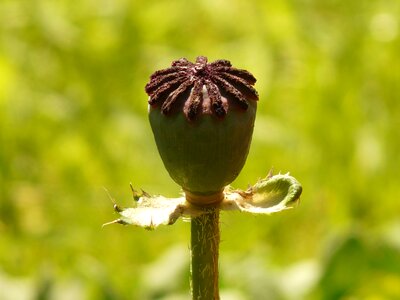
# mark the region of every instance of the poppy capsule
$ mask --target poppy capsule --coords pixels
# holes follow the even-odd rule
[[[150,77],[150,81],[146,86],[146,91],[149,96],[149,119],[159,153],[170,176],[185,192],[189,201],[199,205],[207,205],[222,200],[224,188],[232,182],[239,174],[245,163],[248,154],[252,136],[256,113],[258,94],[253,86],[256,80],[252,74],[244,70],[233,68],[228,60],[218,60],[209,64],[206,57],[199,56],[194,63],[181,59],[173,62],[170,68],[157,71]]]

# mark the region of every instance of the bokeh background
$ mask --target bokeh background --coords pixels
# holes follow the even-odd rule
[[[169,1],[121,0],[57,0],[0,0],[0,299],[189,299],[189,224],[182,221],[153,231],[115,225],[102,228],[102,224],[115,218],[105,187],[121,206],[130,206],[133,201],[128,183],[152,193],[177,196],[181,189],[168,177],[159,157],[147,119],[147,97],[143,88],[153,70],[168,67],[172,60],[182,57],[194,60],[197,55],[207,55],[210,61],[221,58],[230,59],[236,67],[250,70],[258,79],[256,86],[261,96],[252,147],[245,167],[233,186],[243,188],[266,175],[272,166],[276,172],[291,172],[304,186],[300,205],[296,209],[267,217],[257,217],[239,213],[222,213],[221,276],[221,299],[400,299],[400,134],[400,2],[387,0],[324,1],[310,0],[246,1],[242,0]]]

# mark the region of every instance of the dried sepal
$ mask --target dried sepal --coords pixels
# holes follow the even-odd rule
[[[227,193],[226,202],[228,203],[232,201],[238,205],[237,209],[241,211],[256,214],[270,214],[293,208],[296,202],[299,201],[302,190],[301,184],[293,177],[288,174],[277,174],[279,175],[268,176],[264,179],[260,180],[254,185],[250,187],[245,191],[238,190]]]
[[[292,208],[299,199],[302,192],[301,184],[293,177],[288,174],[279,174],[274,176],[269,175],[244,191],[234,189],[227,187],[224,192],[225,199],[218,204],[218,209],[226,211],[239,211],[254,214],[272,214]],[[172,225],[181,217],[192,218],[208,212],[206,208],[194,206],[183,197],[175,198],[168,198],[161,196],[152,196],[142,191],[141,194],[133,190],[134,192],[134,197],[140,196],[136,202],[136,206],[132,208],[122,208],[114,203],[114,211],[119,214],[119,218],[103,225],[116,224],[133,225],[149,229],[154,229],[161,225]]]

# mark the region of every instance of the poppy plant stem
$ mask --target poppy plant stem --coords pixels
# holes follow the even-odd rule
[[[212,299],[215,300],[219,299],[218,274],[218,263],[220,236],[219,221],[219,209],[215,208],[209,208],[205,214],[192,218],[191,223],[191,282],[192,298],[195,300],[208,300]]]

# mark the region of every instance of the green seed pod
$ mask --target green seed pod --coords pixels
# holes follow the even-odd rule
[[[212,63],[208,63],[205,57],[199,56],[194,64],[183,58],[173,62],[171,68],[157,71],[151,76],[150,81],[146,86],[146,91],[149,96],[149,119],[158,149],[165,166],[171,177],[194,200],[198,194],[204,200],[204,195],[217,195],[238,176],[246,161],[251,141],[255,119],[258,95],[253,86],[256,80],[249,72],[231,67],[230,61],[218,60]],[[216,202],[215,197],[209,202]]]

